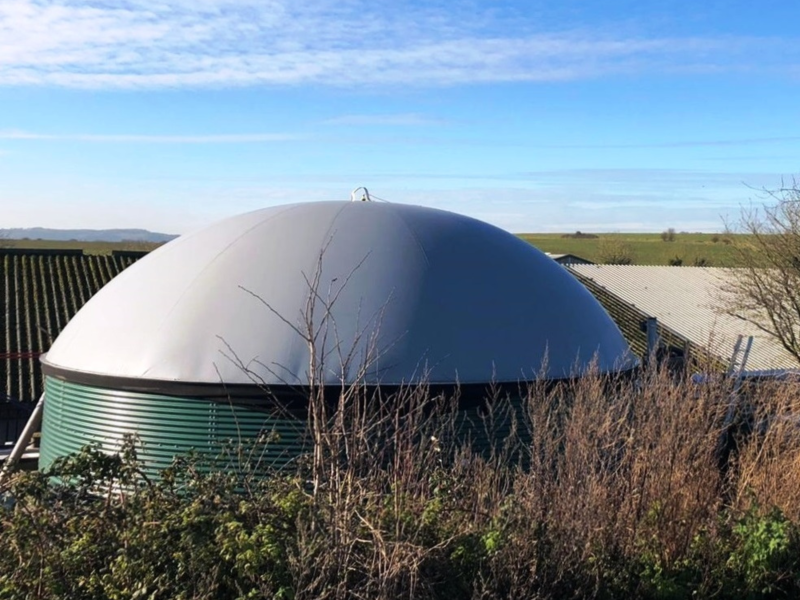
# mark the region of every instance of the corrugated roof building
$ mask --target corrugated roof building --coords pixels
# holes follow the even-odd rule
[[[612,294],[623,302],[649,316],[657,318],[660,324],[726,363],[731,358],[738,336],[753,337],[753,343],[744,369],[745,373],[755,375],[766,372],[800,369],[798,361],[773,338],[747,321],[724,312],[724,293],[737,270],[728,268],[618,265],[572,265],[568,268],[582,279],[591,282],[589,289],[597,295],[601,291]],[[592,285],[600,287],[592,291]]]
[[[114,253],[110,255],[87,255],[79,250],[23,249],[0,249],[0,445],[14,439],[27,416],[25,407],[32,407],[43,391],[42,371],[39,356],[45,352],[67,323],[90,298],[110,280],[141,257],[144,253]]]
[[[558,263],[565,266],[569,265],[578,264],[593,264],[592,262],[576,255],[565,253],[553,253],[547,252],[546,255],[554,260]]]

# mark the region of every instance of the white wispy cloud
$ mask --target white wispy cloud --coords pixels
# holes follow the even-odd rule
[[[446,125],[448,121],[441,119],[415,113],[404,113],[400,114],[362,114],[344,115],[323,121],[325,125],[360,126],[385,126],[414,127],[418,126],[425,127]]]
[[[485,82],[554,81],[648,72],[717,72],[721,70],[777,71],[795,66],[800,52],[794,40],[735,37],[656,38],[604,31],[541,31],[533,22],[491,7],[496,3],[434,3],[424,8],[406,3],[376,5],[365,0],[183,0],[168,2],[157,0],[98,1],[60,0],[4,0],[0,5],[0,85],[47,85],[94,88],[138,88],[204,86],[321,84],[338,86],[381,85],[422,85],[435,86]]]
[[[791,143],[800,141],[800,136],[775,136],[771,137],[736,138],[720,139],[704,139],[669,141],[658,141],[645,143],[617,144],[564,144],[530,145],[536,148],[561,149],[655,149],[710,147],[747,146]]]
[[[0,140],[62,141],[73,142],[104,143],[193,144],[234,144],[284,142],[302,140],[303,136],[292,134],[273,133],[255,134],[182,135],[99,134],[48,134],[14,130],[9,131],[0,131]]]

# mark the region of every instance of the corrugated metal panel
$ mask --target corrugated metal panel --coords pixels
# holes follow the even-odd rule
[[[518,445],[529,446],[531,439],[525,417],[525,399],[518,395],[501,398],[491,402],[493,408],[489,409],[487,405],[482,405],[459,410],[455,424],[455,434],[459,443],[468,443],[473,451],[488,458],[493,452],[501,453],[509,448],[517,448],[517,452],[507,456],[510,461],[520,460]]]
[[[795,359],[772,338],[744,320],[723,313],[724,300],[723,296],[727,283],[736,271],[730,269],[707,267],[635,266],[631,265],[571,265],[572,271],[592,281],[648,315],[656,317],[661,323],[696,345],[705,349],[726,362],[730,358],[738,335],[755,337],[745,371],[767,371],[775,369],[796,369],[800,366]]]
[[[617,324],[635,354],[645,360],[648,351],[646,330],[644,326],[650,315],[632,305],[589,278],[573,271],[575,275],[599,301]],[[662,322],[658,320],[658,334],[662,344],[668,347],[692,353],[704,353],[703,349],[677,333],[668,327]]]
[[[79,451],[85,444],[100,443],[105,451],[118,452],[125,434],[136,434],[141,442],[140,458],[148,476],[157,476],[158,471],[168,466],[176,455],[183,455],[193,450],[206,459],[217,460],[217,465],[223,468],[236,466],[218,461],[224,445],[240,442],[255,447],[262,466],[280,466],[299,455],[303,447],[305,420],[284,414],[278,415],[213,401],[117,391],[79,385],[48,377],[45,382],[46,395],[40,455],[40,467],[48,467],[56,458]],[[253,446],[258,437],[272,435],[271,441]]]
[[[43,391],[39,355],[46,351],[67,323],[83,304],[114,276],[135,262],[135,257],[114,258],[100,255],[85,255],[79,251],[1,249],[0,254],[0,392],[23,402],[35,403]]]

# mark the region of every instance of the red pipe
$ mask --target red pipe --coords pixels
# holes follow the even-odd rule
[[[28,359],[32,359],[37,358],[43,354],[43,352],[37,352],[30,351],[26,352],[22,352],[0,353],[0,360]]]

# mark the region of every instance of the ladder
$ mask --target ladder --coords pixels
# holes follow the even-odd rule
[[[727,463],[727,457],[730,450],[732,430],[740,398],[739,394],[744,378],[745,368],[753,343],[753,336],[748,336],[746,340],[743,335],[738,335],[729,363],[726,376],[736,378],[730,395],[718,445],[718,454],[723,462]]]

